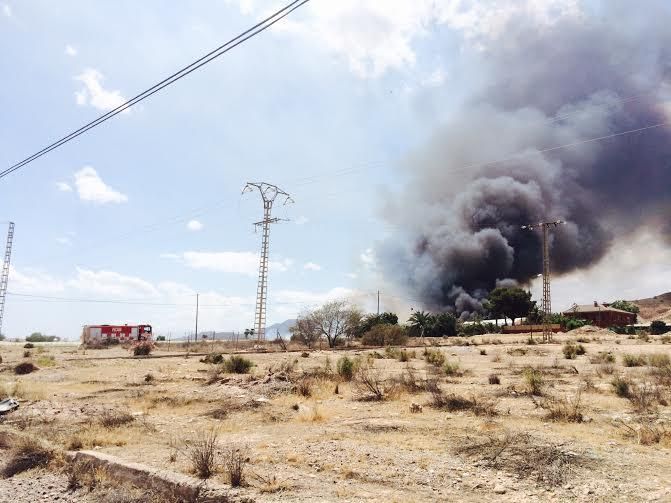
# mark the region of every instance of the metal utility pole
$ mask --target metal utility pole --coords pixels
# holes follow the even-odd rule
[[[14,231],[14,223],[9,221],[7,240],[2,269],[0,272],[0,333],[2,333],[2,327],[8,282],[9,270]]]
[[[262,198],[264,210],[264,220],[254,223],[255,229],[262,228],[262,244],[259,269],[256,301],[255,328],[258,342],[265,340],[266,311],[267,295],[267,283],[269,263],[269,240],[270,224],[277,223],[283,219],[271,217],[272,208],[273,204],[278,196],[285,199],[283,205],[294,202],[290,195],[275,185],[262,182],[248,182],[244,188],[242,194],[258,190]]]
[[[543,297],[542,301],[543,323],[543,341],[548,342],[552,340],[553,334],[551,324],[551,317],[552,313],[551,304],[550,284],[551,280],[551,273],[549,247],[549,229],[551,226],[556,227],[566,222],[558,220],[551,222],[543,222],[522,226],[521,229],[534,230],[538,228],[542,229],[543,272]]]
[[[198,327],[199,307],[199,294],[196,294],[196,305],[195,326],[195,337],[194,342],[197,342],[198,332]]]

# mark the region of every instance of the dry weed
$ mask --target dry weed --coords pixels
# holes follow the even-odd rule
[[[550,486],[562,485],[574,475],[575,468],[584,462],[579,455],[565,450],[559,446],[546,443],[526,433],[514,433],[507,431],[500,435],[490,434],[480,441],[469,439],[457,452],[472,457],[476,457],[492,468],[505,470],[515,474],[521,478],[532,477],[538,482]]]

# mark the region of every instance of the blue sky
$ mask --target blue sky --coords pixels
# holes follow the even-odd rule
[[[201,329],[241,330],[252,325],[259,239],[251,223],[261,219],[261,202],[256,194],[239,195],[246,181],[272,181],[293,195],[297,204],[276,208],[275,216],[292,220],[272,227],[269,322],[281,321],[329,298],[353,295],[371,309],[374,290],[384,289],[383,307],[405,310],[412,304],[378,277],[371,249],[388,228],[378,215],[383,192],[403,189],[402,159],[424,142],[467,92],[477,72],[461,73],[469,64],[468,52],[497,37],[501,19],[521,9],[545,22],[548,12],[572,15],[578,8],[573,0],[471,2],[315,0],[287,20],[132,109],[0,181],[0,220],[16,221],[16,236],[9,289],[8,299],[3,330],[9,337],[22,337],[35,330],[75,339],[84,323],[150,322],[160,331],[181,334],[191,329],[196,292],[201,292]],[[3,169],[120,103],[248,27],[280,2],[258,0],[183,2],[0,0],[0,162]],[[64,302],[59,298],[132,301],[158,305]]]

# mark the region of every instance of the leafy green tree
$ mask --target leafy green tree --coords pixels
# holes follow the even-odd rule
[[[630,302],[623,300],[616,300],[610,304],[610,308],[611,307],[625,311],[629,312],[636,315],[635,322],[640,312],[640,308],[636,305]]]
[[[511,319],[513,326],[515,318],[526,316],[531,312],[535,304],[531,299],[531,293],[516,287],[498,287],[490,292],[485,302],[485,308],[493,315],[497,318],[503,317],[507,325],[507,318]]]
[[[4,334],[0,333],[0,341],[4,341],[6,338],[6,336]]]
[[[398,325],[398,317],[396,314],[389,312],[378,314],[361,315],[359,322],[355,329],[355,336],[360,337],[371,330],[374,326],[383,324],[390,325]]]
[[[26,341],[29,342],[52,342],[58,339],[57,338],[56,336],[46,336],[39,332],[35,332],[30,335],[26,337]]]
[[[445,336],[450,337],[457,335],[457,321],[454,314],[445,312],[446,313],[440,313],[434,316],[434,322],[431,328],[431,334],[425,334],[434,337],[441,337]]]

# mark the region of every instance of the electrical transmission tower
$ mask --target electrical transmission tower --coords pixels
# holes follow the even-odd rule
[[[294,202],[290,195],[276,186],[268,183],[260,183],[248,182],[244,188],[242,194],[258,190],[262,198],[264,209],[264,220],[254,223],[255,229],[262,228],[262,244],[259,269],[257,290],[255,320],[255,330],[258,342],[265,340],[266,313],[267,293],[267,283],[269,263],[269,240],[270,224],[277,223],[283,219],[271,217],[272,207],[275,201],[278,196],[284,199],[283,205]]]
[[[14,233],[14,223],[9,221],[9,226],[3,264],[0,273],[0,333],[2,333],[2,327],[4,311],[8,282],[9,270],[12,245]]]
[[[552,340],[553,333],[551,323],[552,310],[551,307],[551,295],[550,291],[551,273],[549,247],[549,230],[551,226],[555,227],[566,222],[558,220],[551,222],[543,222],[522,226],[522,229],[533,230],[540,228],[542,229],[543,272],[543,296],[542,303],[543,325],[543,341],[548,342]]]

